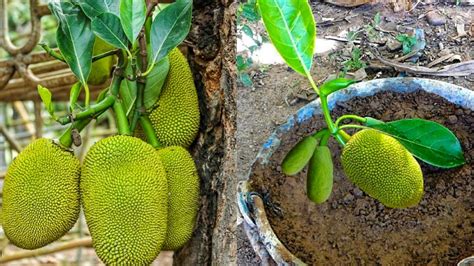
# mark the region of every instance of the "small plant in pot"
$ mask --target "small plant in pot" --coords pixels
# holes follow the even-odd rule
[[[354,81],[342,77],[326,82],[318,88],[310,73],[316,35],[315,24],[311,9],[306,1],[293,1],[283,4],[273,0],[259,0],[258,5],[266,29],[272,42],[287,64],[298,73],[306,77],[314,90],[319,96],[324,117],[327,127],[304,138],[291,149],[282,162],[282,171],[288,175],[295,175],[308,165],[307,180],[307,196],[316,203],[321,203],[327,200],[331,194],[333,181],[333,165],[331,151],[326,144],[333,137],[343,148],[341,160],[344,171],[349,179],[363,191],[386,206],[393,208],[405,208],[417,205],[423,197],[423,176],[420,166],[414,157],[434,166],[444,168],[453,168],[464,164],[465,160],[459,141],[449,129],[435,122],[417,118],[385,122],[369,117],[363,117],[352,114],[343,114],[333,122],[328,104],[328,96],[351,85]],[[351,136],[345,130],[351,128],[361,130]],[[359,124],[341,124],[346,120],[352,120]]]

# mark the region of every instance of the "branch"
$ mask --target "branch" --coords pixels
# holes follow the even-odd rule
[[[47,54],[62,62],[67,63],[63,56],[59,53],[44,43],[40,43],[37,45],[39,45],[45,50]],[[108,51],[98,55],[92,57],[92,62],[94,62],[103,58],[113,55],[117,54],[120,50],[121,49],[113,49],[115,50]]]
[[[2,134],[5,138],[5,139],[15,151],[19,152],[17,153],[21,152],[22,148],[20,145],[10,133],[3,125],[0,125],[0,134]]]
[[[61,117],[57,120],[60,124],[65,125],[70,123],[74,120],[79,120],[87,118],[93,118],[98,114],[102,113],[105,110],[112,106],[115,101],[116,97],[112,95],[108,95],[108,96],[98,103],[90,106],[90,107],[83,111],[79,113],[65,116]]]
[[[12,261],[33,257],[46,255],[75,248],[80,247],[92,247],[92,242],[91,238],[81,238],[83,239],[74,240],[64,244],[56,246],[42,248],[40,249],[27,251],[23,251],[10,255],[5,255],[0,258],[0,264]]]

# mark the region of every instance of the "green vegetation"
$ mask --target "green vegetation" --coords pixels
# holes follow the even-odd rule
[[[169,196],[168,203],[168,225],[166,241],[163,246],[163,250],[176,250],[180,248],[191,238],[193,231],[197,213],[199,206],[199,177],[193,159],[187,150],[179,146],[171,146],[158,150],[158,154],[163,164],[167,176]]]
[[[127,264],[140,265],[149,265],[159,253],[166,238],[168,205],[168,190],[165,170],[153,147],[137,138],[119,135],[102,139],[90,148],[86,156],[83,167],[80,185],[84,212],[96,252],[103,262],[109,265]]]
[[[34,249],[42,247],[60,238],[72,228],[78,218],[80,206],[79,193],[80,161],[69,151],[65,150],[48,139],[38,139],[31,143],[22,151],[8,168],[3,189],[3,227],[7,236],[12,243],[19,247],[26,249]]]
[[[417,40],[416,36],[410,36],[406,34],[401,34],[397,35],[396,39],[402,43],[402,48],[403,54],[408,54],[412,51],[413,47],[417,44]]]

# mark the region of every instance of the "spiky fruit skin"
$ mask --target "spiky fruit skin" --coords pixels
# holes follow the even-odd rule
[[[178,146],[189,147],[196,137],[199,127],[200,118],[197,92],[194,83],[192,74],[186,59],[180,51],[176,48],[169,53],[169,60],[170,66],[169,71],[158,101],[151,109],[152,110],[149,116],[159,140],[165,146]]]
[[[87,83],[91,85],[100,85],[104,83],[109,79],[113,65],[114,65],[116,60],[114,56],[108,56],[92,63],[92,66],[90,74],[88,78]],[[98,55],[115,49],[114,47],[98,37],[97,36],[94,43],[93,52],[93,56]]]
[[[6,174],[3,191],[3,227],[6,235],[13,244],[24,249],[34,249],[42,247],[60,238],[72,228],[78,218],[80,207],[79,189],[80,163],[73,153],[62,148],[51,140],[42,138],[32,142],[18,155],[9,167]]]
[[[134,137],[119,135],[103,139],[94,144],[87,153],[83,166],[80,186],[85,217],[93,240],[93,245],[99,258],[107,265],[149,265],[158,255],[165,240],[167,227],[168,191],[165,170],[153,147],[139,139]]]
[[[396,208],[404,208],[411,207],[418,204],[423,195],[423,177],[421,169],[418,163],[415,159],[397,140],[392,137],[371,129],[366,129],[356,133],[348,142],[343,150],[341,159],[344,171],[350,180],[370,196],[378,200],[387,207]]]
[[[159,150],[158,154],[165,168],[167,174],[169,195],[168,216],[168,222],[167,237],[163,249],[166,250],[176,250],[183,246],[191,237],[193,232],[199,205],[199,177],[193,159],[187,150],[179,146],[171,146]]]

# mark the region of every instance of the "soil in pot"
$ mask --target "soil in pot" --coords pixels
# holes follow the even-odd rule
[[[333,116],[350,113],[362,116],[369,116],[386,121],[417,117],[432,120],[442,124],[452,130],[460,140],[467,162],[463,167],[447,170],[440,169],[421,163],[425,181],[424,196],[419,206],[407,209],[393,209],[387,208],[361,191],[346,178],[341,169],[339,146],[333,141],[331,145],[335,167],[333,193],[328,201],[317,206],[306,197],[306,170],[294,177],[288,177],[281,173],[280,164],[286,153],[304,136],[323,126],[323,118],[319,116],[314,118],[310,126],[297,128],[281,137],[281,145],[266,166],[256,166],[251,177],[253,189],[264,196],[266,203],[266,211],[271,225],[277,236],[291,252],[308,264],[324,265],[359,264],[403,265],[408,264],[438,265],[454,264],[474,253],[474,223],[473,170],[472,161],[474,157],[474,112],[450,103],[439,96],[421,91],[405,94],[390,92],[382,92],[370,97],[358,97],[346,102],[338,104],[332,112]]]

